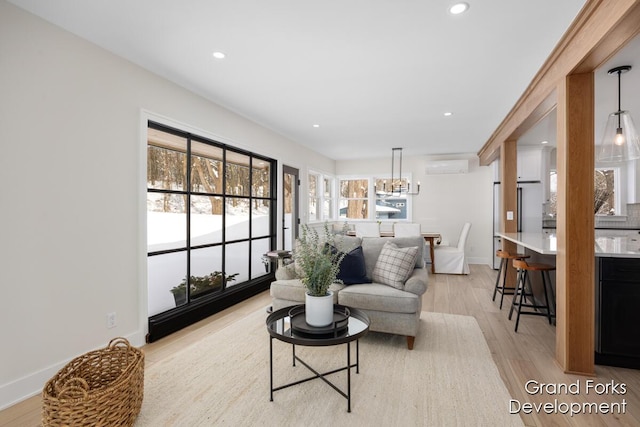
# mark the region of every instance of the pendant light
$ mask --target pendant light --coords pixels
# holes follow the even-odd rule
[[[618,110],[610,114],[605,128],[602,142],[597,157],[597,162],[618,162],[632,160],[640,158],[640,139],[629,112],[621,110],[621,86],[620,82],[622,73],[628,72],[633,67],[626,65],[613,68],[608,71],[608,75],[617,74],[618,78]]]
[[[383,187],[382,192],[378,192],[378,189],[376,188],[377,197],[397,197],[405,195],[418,195],[420,191],[420,182],[418,182],[416,191],[411,192],[411,184],[407,179],[406,186],[403,185],[402,176],[402,148],[392,148],[391,186],[388,190],[386,180],[383,183]],[[396,171],[398,172],[398,176],[395,175]]]

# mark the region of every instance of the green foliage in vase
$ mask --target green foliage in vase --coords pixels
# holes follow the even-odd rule
[[[191,276],[189,280],[191,297],[210,290],[219,289],[222,287],[223,279],[223,272],[215,271],[208,275],[202,276]],[[171,292],[175,294],[184,294],[186,291],[186,279],[185,277],[179,285],[171,289]],[[239,273],[235,273],[225,277],[227,283],[232,282]]]
[[[300,273],[301,280],[310,296],[326,296],[331,284],[337,281],[336,278],[339,271],[339,267],[345,255],[345,254],[334,249],[336,236],[330,232],[328,223],[324,223],[324,236],[320,235],[316,229],[310,227],[306,224],[302,226],[302,231],[301,235],[297,240],[295,248],[293,252],[293,258],[295,262],[296,268]]]

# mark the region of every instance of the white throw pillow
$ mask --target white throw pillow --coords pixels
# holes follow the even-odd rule
[[[388,285],[401,290],[404,288],[404,284],[411,274],[414,268],[419,249],[418,247],[410,247],[400,248],[394,243],[390,242],[386,242],[381,251],[375,266],[372,276],[373,281],[379,283]]]

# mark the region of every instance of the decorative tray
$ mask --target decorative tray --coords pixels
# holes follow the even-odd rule
[[[334,305],[333,322],[327,326],[319,327],[308,325],[305,318],[305,305],[301,305],[293,308],[289,311],[289,315],[291,322],[291,328],[292,332],[303,335],[320,337],[325,336],[339,336],[345,333],[348,329],[348,327],[350,312],[349,308],[341,305]]]

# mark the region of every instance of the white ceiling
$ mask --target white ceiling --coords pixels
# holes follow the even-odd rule
[[[585,0],[467,0],[471,7],[464,15],[452,16],[447,9],[456,0],[331,0],[313,1],[291,0],[8,0],[17,5],[108,50],[333,159],[389,156],[391,147],[405,147],[404,155],[477,152],[510,110],[584,4]],[[212,51],[226,52],[226,60],[215,60]],[[442,114],[449,110],[454,114],[448,118]]]

